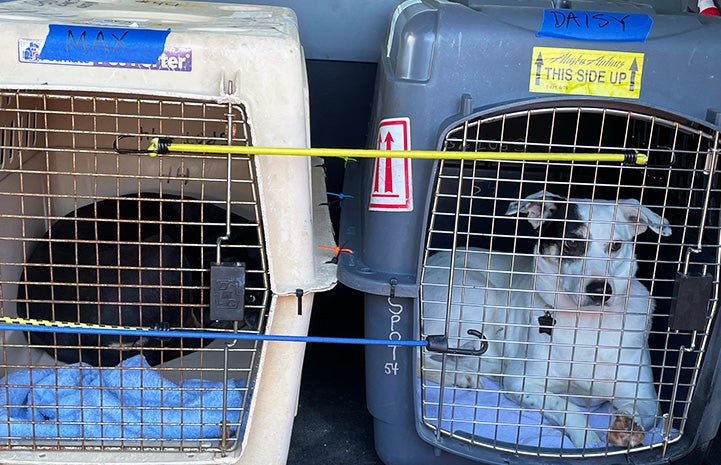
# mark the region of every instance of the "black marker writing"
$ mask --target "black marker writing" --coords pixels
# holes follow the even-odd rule
[[[67,29],[66,48],[66,52],[71,52],[72,48],[81,49],[85,52],[91,51],[95,52],[100,45],[106,54],[112,52],[105,37],[102,30],[99,30],[96,34],[91,46],[88,46],[87,31],[83,30],[76,39],[72,29]],[[118,36],[111,34],[111,36],[115,41],[112,51],[113,53],[117,52],[120,48],[127,48],[123,41],[129,31],[124,31],[122,35]]]
[[[557,29],[603,29],[612,25],[620,26],[620,32],[626,32],[626,21],[630,15],[618,15],[607,13],[592,13],[568,11],[559,11],[552,11],[554,18],[554,27]]]

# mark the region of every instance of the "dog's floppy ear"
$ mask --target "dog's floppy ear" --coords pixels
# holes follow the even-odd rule
[[[560,200],[565,202],[566,198],[544,191],[539,191],[527,197],[520,201],[511,202],[505,215],[527,214],[529,221],[534,229],[538,229],[542,222],[552,214],[556,210],[557,206],[555,201]]]
[[[618,202],[622,214],[629,223],[633,223],[638,225],[636,231],[637,235],[643,233],[648,228],[660,235],[665,236],[671,235],[672,233],[668,220],[660,216],[647,207],[641,205],[639,201],[635,199],[625,199]]]

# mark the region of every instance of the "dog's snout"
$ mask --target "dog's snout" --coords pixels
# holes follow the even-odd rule
[[[607,301],[611,297],[613,290],[611,286],[607,281],[603,280],[594,280],[589,283],[586,287],[586,292],[590,300],[595,304],[601,304]]]

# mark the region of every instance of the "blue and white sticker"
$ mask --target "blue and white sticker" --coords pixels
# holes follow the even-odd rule
[[[179,72],[190,72],[193,68],[193,58],[192,49],[187,47],[166,47],[153,64],[146,64],[109,61],[86,61],[82,62],[72,61],[58,61],[41,59],[41,52],[44,47],[44,39],[18,39],[18,61],[22,63],[33,64],[67,65],[111,68],[134,69],[168,71]]]
[[[578,40],[595,41],[630,42],[645,42],[653,23],[652,17],[645,14],[635,14],[615,12],[608,12],[556,9],[545,9],[542,24],[536,36],[543,37]]]

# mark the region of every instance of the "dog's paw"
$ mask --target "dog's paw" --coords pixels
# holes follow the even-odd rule
[[[643,443],[645,436],[645,432],[643,428],[635,422],[629,414],[617,413],[614,417],[607,436],[607,442],[610,444],[623,447],[634,447]]]

